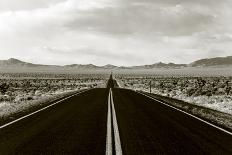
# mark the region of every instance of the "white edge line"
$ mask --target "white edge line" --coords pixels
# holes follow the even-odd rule
[[[213,124],[198,117],[186,112],[171,105],[165,103],[152,97],[147,95],[140,92],[134,91],[136,92],[147,97],[160,103],[167,106],[172,108],[183,113],[188,115],[196,119],[209,125],[226,133],[230,135],[232,135],[232,134],[231,132],[224,129]]]
[[[91,90],[89,89],[85,90],[84,90],[80,92],[78,92],[72,95],[62,99],[54,103],[43,108],[31,113],[19,118],[15,120],[5,124],[1,126],[0,125],[0,129],[2,129],[10,125],[15,123],[28,117],[40,112],[53,106],[61,102],[70,98],[74,96],[85,92]]]
[[[114,131],[115,147],[116,155],[122,155],[121,141],[120,140],[119,131],[117,122],[115,109],[114,107],[113,98],[112,91],[110,88],[111,100],[112,107],[113,123]]]
[[[106,144],[106,155],[112,155],[112,137],[111,133],[112,135],[111,116],[111,112],[110,101],[111,103],[110,96],[111,98],[110,93],[109,91],[108,100],[108,107],[107,122],[107,129]]]

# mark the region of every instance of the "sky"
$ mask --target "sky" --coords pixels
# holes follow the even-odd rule
[[[15,58],[25,61],[34,63],[63,65],[70,64],[87,64],[104,65],[108,64],[129,66],[134,65],[151,64],[159,62],[190,63],[197,59],[232,55],[232,0],[125,0],[0,0],[0,60]]]

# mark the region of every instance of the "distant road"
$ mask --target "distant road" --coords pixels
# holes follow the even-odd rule
[[[0,130],[0,155],[9,154],[74,154],[109,155],[114,154],[118,155],[123,154],[129,155],[146,154],[191,154],[195,155],[202,154],[232,154],[232,136],[222,131],[181,112],[166,106],[145,96],[131,90],[115,88],[111,89],[107,88],[89,90],[63,101],[58,104],[8,126]]]

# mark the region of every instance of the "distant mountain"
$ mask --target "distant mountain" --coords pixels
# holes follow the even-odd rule
[[[189,66],[194,67],[200,67],[215,66],[227,66],[232,65],[232,56],[229,56],[225,57],[221,57],[211,58],[198,60],[193,62],[194,63],[189,64]]]
[[[118,66],[110,65],[112,64],[108,64],[106,65],[101,67],[101,68],[108,69],[113,69],[118,68]]]
[[[90,69],[88,70],[95,69],[104,69],[108,70],[121,69],[146,69],[165,68],[174,68],[193,67],[201,67],[220,66],[228,66],[232,65],[232,56],[227,56],[229,57],[220,57],[205,59],[198,60],[193,62],[189,64],[185,64],[165,63],[161,63],[163,62],[156,63],[149,65],[133,66],[129,67],[121,66],[120,67],[109,64],[108,64],[104,66],[98,66],[91,64],[74,64],[62,66],[50,65],[46,65],[36,64],[24,62],[20,60],[12,58],[11,58],[7,60],[0,60],[0,67],[5,67],[3,68],[12,67],[18,67],[16,68],[25,67],[48,67],[53,68],[51,67],[61,68],[66,69],[64,68],[73,69]]]
[[[88,64],[84,65],[80,64],[74,64],[70,65],[66,65],[62,67],[65,67],[79,69],[98,69],[101,67],[92,64]]]
[[[185,64],[177,64],[171,63],[165,64],[167,63],[158,62],[160,63],[157,63],[149,65],[135,66],[134,66],[131,68],[138,69],[146,69],[161,68],[176,68],[187,67],[187,65]]]
[[[47,65],[34,64],[21,61],[17,59],[11,58],[7,60],[0,60],[0,66],[3,67],[34,67],[41,66],[45,66]]]

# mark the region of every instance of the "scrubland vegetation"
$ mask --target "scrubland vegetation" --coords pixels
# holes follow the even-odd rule
[[[53,99],[73,91],[77,91],[83,89],[99,87],[105,87],[106,83],[108,77],[102,75],[86,74],[56,74],[34,73],[1,73],[0,76],[0,117],[2,117],[34,105],[35,104],[42,104],[42,101],[47,102]]]
[[[223,112],[230,114],[232,114],[232,77],[169,77],[155,76],[137,75],[139,76],[131,75],[123,76],[118,74],[117,79],[120,86],[124,88],[128,88],[136,90],[140,90],[150,92],[151,87],[151,92],[157,94],[174,98],[178,99],[194,104],[206,107]]]

